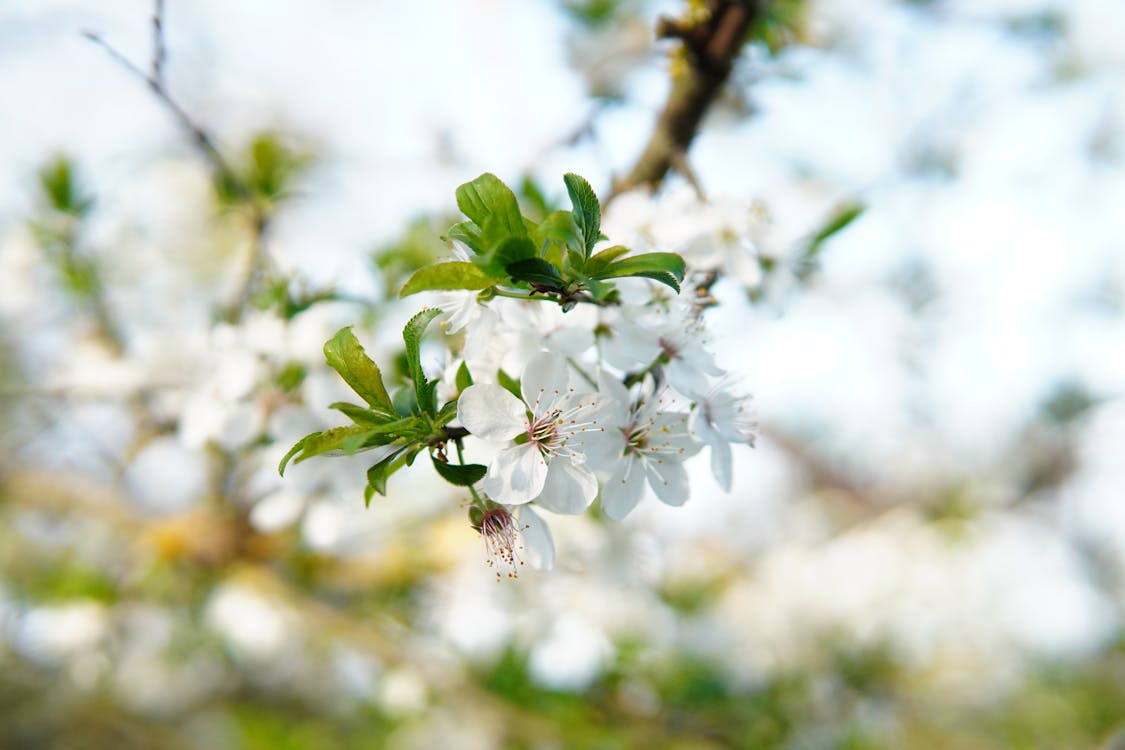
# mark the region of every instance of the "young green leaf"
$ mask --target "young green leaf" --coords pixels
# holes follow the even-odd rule
[[[406,325],[403,330],[403,338],[406,350],[408,373],[413,383],[418,402],[419,410],[433,417],[436,413],[436,406],[434,397],[436,388],[436,382],[431,387],[422,369],[420,355],[420,345],[422,337],[429,323],[440,314],[440,310],[436,308],[427,308],[415,315]]]
[[[375,410],[393,415],[394,411],[393,405],[384,385],[379,368],[367,355],[349,326],[339,330],[324,346],[324,353],[328,364],[344,379],[347,384]]]
[[[438,290],[481,290],[500,282],[503,278],[494,277],[474,263],[462,261],[448,261],[424,267],[415,272],[406,283],[399,294],[401,298],[423,291]]]
[[[448,482],[457,486],[470,486],[483,479],[487,472],[487,467],[479,464],[460,465],[443,462],[431,455],[434,467],[440,476]]]
[[[455,399],[447,402],[438,412],[437,416],[434,421],[434,426],[439,427],[443,426],[454,420],[457,416],[457,400]]]
[[[459,393],[463,391],[474,383],[466,362],[462,361],[456,373],[455,380],[455,384]]]
[[[600,251],[589,258],[586,264],[586,272],[593,274],[606,268],[614,261],[621,256],[629,252],[629,248],[621,245],[616,245]]]
[[[364,408],[357,405],[345,402],[336,402],[329,405],[329,409],[336,409],[351,419],[354,423],[363,425],[372,426],[383,424],[394,418],[383,412]]]
[[[798,278],[804,281],[814,273],[819,263],[819,257],[825,243],[835,235],[853,223],[867,209],[862,203],[847,203],[839,207],[835,211],[825,224],[814,234],[809,239],[806,247],[795,265],[795,272]]]
[[[587,181],[577,174],[569,173],[563,176],[573,208],[573,217],[583,237],[584,250],[587,258],[601,236],[600,230],[601,214],[600,204],[594,191]]]
[[[531,235],[534,243],[548,261],[559,265],[563,256],[563,250],[568,248],[579,251],[584,251],[584,243],[579,229],[571,212],[559,210],[548,214]]]
[[[372,445],[366,445],[368,439],[372,434],[371,427],[364,425],[351,425],[308,434],[291,448],[279,464],[279,472],[282,476],[286,467],[292,457],[297,456],[295,463],[299,463],[311,457],[334,451],[345,453],[353,453],[365,448],[376,447]]]
[[[491,218],[500,225],[509,236],[527,236],[526,227],[515,195],[501,180],[491,173],[484,173],[473,181],[460,185],[456,191],[456,199],[459,209],[482,229]]]
[[[450,228],[443,240],[457,240],[463,243],[476,253],[481,254],[486,251],[485,244],[481,228],[471,221],[466,221],[456,224]]]
[[[386,487],[387,481],[391,474],[403,465],[399,457],[406,448],[401,448],[388,455],[368,469],[367,474],[368,485],[365,489],[365,507],[369,507],[373,494],[377,493],[386,496]]]
[[[522,400],[520,380],[511,376],[502,369],[497,370],[497,383],[511,393],[518,399]]]

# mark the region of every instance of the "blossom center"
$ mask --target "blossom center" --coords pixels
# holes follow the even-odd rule
[[[529,425],[527,433],[530,441],[535,446],[545,455],[553,455],[562,442],[559,432],[559,427],[565,421],[561,419],[561,410],[554,409],[534,419]]]
[[[483,511],[478,529],[484,541],[488,567],[508,567],[507,578],[517,578],[517,567],[524,564],[518,553],[522,548],[521,529],[511,514],[503,507],[494,507]],[[496,574],[498,581],[502,574],[497,570]]]

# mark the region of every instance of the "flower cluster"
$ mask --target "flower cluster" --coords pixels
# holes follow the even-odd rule
[[[492,563],[514,570],[527,558],[534,565],[550,568],[554,554],[550,533],[533,507],[560,514],[582,514],[598,500],[606,517],[622,520],[641,502],[648,486],[658,500],[675,507],[687,502],[691,490],[684,462],[707,448],[716,480],[725,491],[731,488],[732,445],[754,442],[747,395],[716,366],[696,294],[680,292],[686,269],[679,255],[666,252],[632,253],[623,246],[609,246],[601,230],[600,206],[588,184],[576,175],[565,176],[573,211],[556,211],[536,225],[521,214],[514,195],[495,177],[486,174],[458,189],[458,204],[469,219],[449,230],[452,258],[418,270],[406,283],[402,294],[431,293],[435,302],[408,322],[403,335],[410,386],[390,396],[379,370],[348,328],[341,331],[324,347],[329,363],[367,404],[335,404],[354,424],[305,436],[281,464],[330,452],[379,451],[380,459],[369,469],[367,499],[385,492],[388,477],[426,451],[440,476],[472,494],[472,524],[483,537]],[[420,341],[434,319],[449,353],[443,373],[431,379],[421,361]],[[465,461],[466,448],[492,455],[486,464]]]

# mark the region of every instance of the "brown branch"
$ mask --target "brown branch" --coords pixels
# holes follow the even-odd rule
[[[657,36],[682,40],[685,63],[684,69],[675,71],[671,90],[648,143],[630,173],[615,184],[611,197],[641,186],[657,187],[671,169],[678,169],[692,182],[691,171],[686,166],[686,155],[698,131],[704,116],[721,91],[747,38],[750,28],[762,11],[765,0],[707,0],[705,9],[679,19],[661,18],[657,26]]]

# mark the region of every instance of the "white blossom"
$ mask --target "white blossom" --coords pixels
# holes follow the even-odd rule
[[[654,364],[658,358],[662,358],[661,366],[668,383],[683,395],[693,398],[706,392],[709,386],[708,375],[723,375],[707,347],[708,340],[704,324],[694,316],[686,306],[676,304],[669,310],[653,311],[643,308],[627,308],[623,311],[608,314],[606,327],[609,332],[603,340],[601,350],[606,362],[624,372],[638,372]]]
[[[748,404],[750,397],[736,392],[728,379],[724,378],[716,383],[703,397],[699,398],[691,420],[691,430],[711,448],[711,467],[717,481],[724,490],[730,491],[732,479],[732,458],[731,443],[754,445],[754,423],[751,417]]]
[[[514,509],[503,506],[495,506],[481,511],[479,523],[475,527],[483,538],[489,567],[497,568],[496,577],[501,578],[500,568],[508,568],[507,577],[518,578],[518,568],[523,565],[525,556],[532,567],[545,570],[552,569],[554,561],[554,543],[549,529],[541,517],[532,510],[530,506],[525,505]]]
[[[473,434],[487,441],[508,442],[520,436],[521,441],[502,450],[491,463],[482,487],[492,499],[504,505],[519,505],[533,501],[553,511],[571,514],[581,513],[592,501],[598,490],[596,477],[586,465],[586,447],[591,438],[604,435],[606,400],[600,394],[578,392],[570,386],[565,359],[557,353],[543,352],[533,358],[524,371],[522,381],[523,401],[497,384],[476,384],[466,389],[458,401],[458,416],[462,424]]]
[[[437,293],[438,300],[435,305],[443,312],[438,318],[438,325],[449,334],[455,333],[475,323],[482,318],[493,314],[479,302],[479,290],[451,290]],[[451,249],[454,261],[470,262],[471,258],[471,250],[458,240],[453,240]]]
[[[610,472],[602,491],[602,506],[607,516],[614,520],[621,520],[636,507],[642,497],[646,481],[661,501],[672,506],[681,506],[689,498],[689,484],[683,461],[697,453],[701,447],[688,430],[689,413],[664,410],[665,401],[657,397],[642,395],[632,400],[622,383],[603,377],[602,389],[610,393],[616,407],[613,425],[608,432],[612,437],[612,448],[605,452],[606,468]]]

